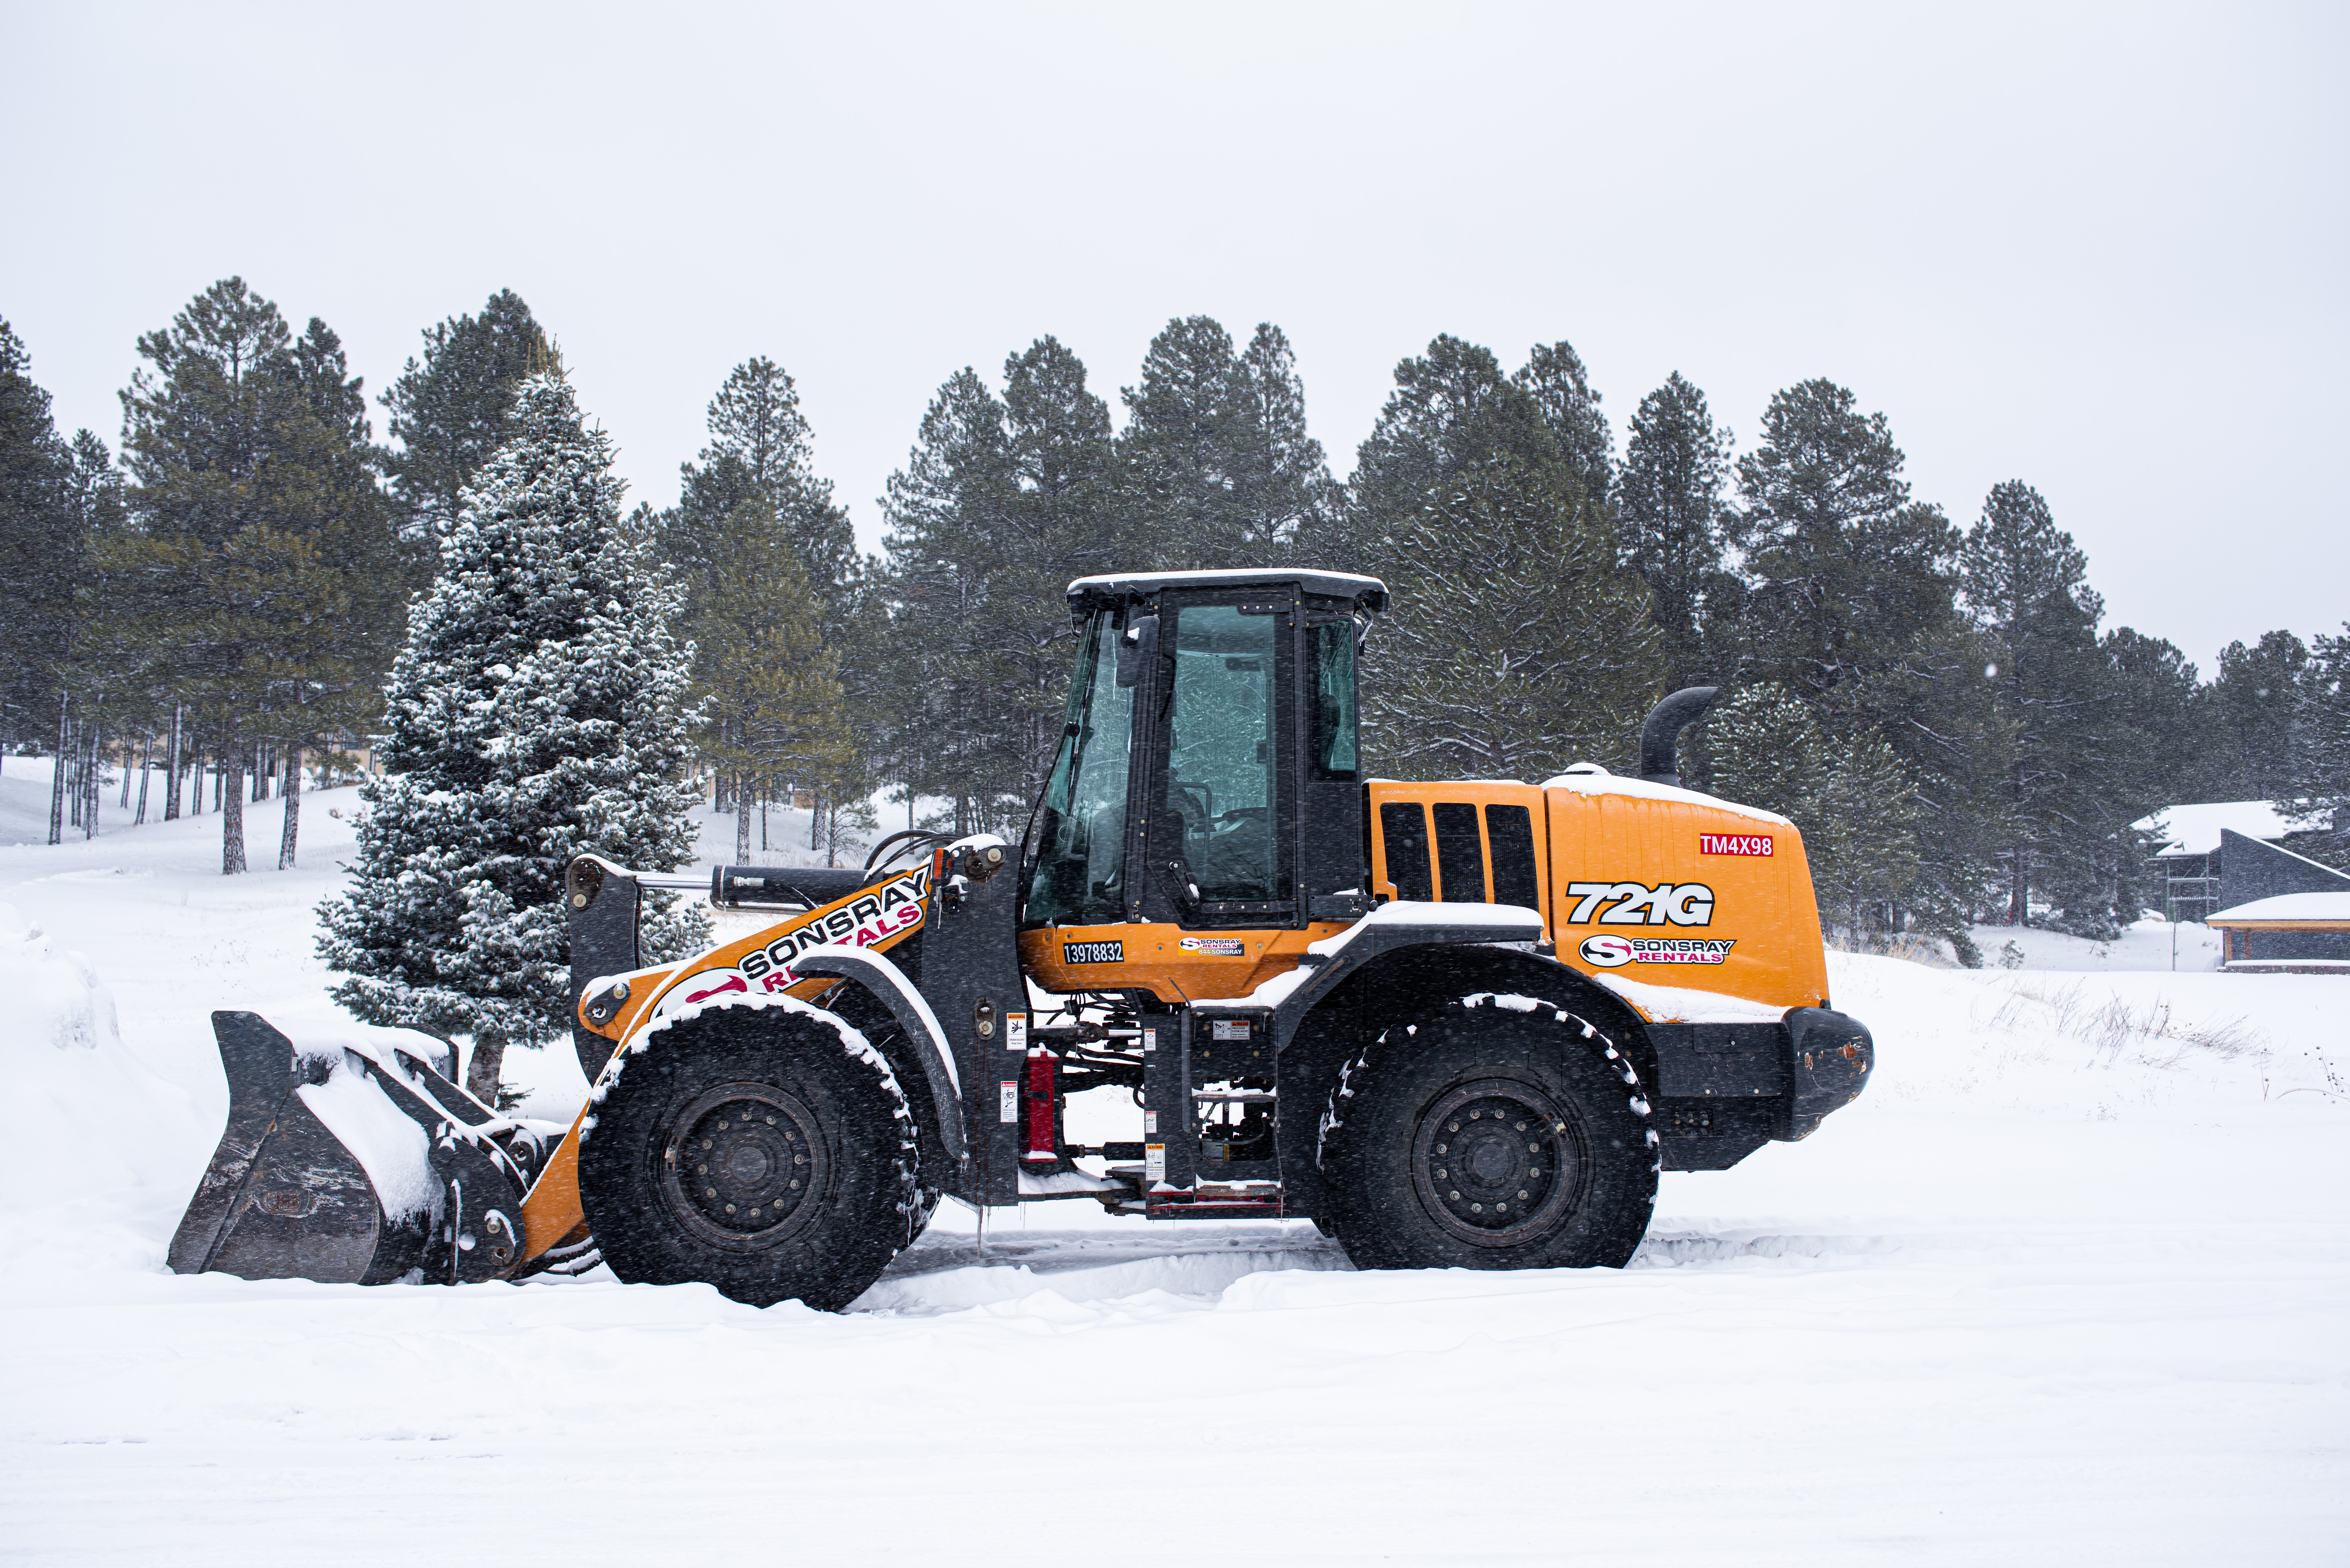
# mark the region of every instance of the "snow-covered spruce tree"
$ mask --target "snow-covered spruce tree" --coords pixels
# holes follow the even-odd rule
[[[560,883],[570,858],[588,851],[631,867],[671,870],[690,857],[687,692],[691,652],[671,635],[681,598],[640,528],[623,522],[609,438],[585,428],[571,389],[555,373],[520,383],[510,438],[468,488],[430,592],[415,603],[389,686],[384,777],[367,786],[351,888],[321,907],[321,954],[348,976],[334,995],[360,1020],[473,1037],[468,1086],[487,1100],[494,1097],[507,1045],[537,1045],[567,1029],[567,938]],[[705,935],[700,916],[650,900],[644,935],[648,957],[679,953]]]

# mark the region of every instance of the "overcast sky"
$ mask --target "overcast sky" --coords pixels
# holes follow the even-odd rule
[[[1080,354],[1114,412],[1152,334],[1181,314],[1284,327],[1298,350],[1313,426],[1343,476],[1388,390],[1395,362],[1447,331],[1492,346],[1513,366],[1534,342],[1569,338],[1586,358],[1618,435],[1642,395],[1679,369],[1746,446],[1774,389],[1826,375],[1889,416],[1918,495],[1970,522],[1995,482],[2033,483],[2087,552],[2111,621],[2173,639],[2210,674],[2220,646],[2272,627],[2334,631],[2350,613],[2350,515],[2339,459],[2350,401],[2345,10],[2339,6],[1205,5],[135,7],[6,3],[0,27],[0,100],[11,150],[0,194],[0,298],[64,424],[117,439],[135,343],[213,279],[238,273],[296,321],[323,317],[377,393],[433,322],[512,286],[558,337],[586,407],[615,435],[633,496],[666,504],[727,369],[765,353],[796,377],[827,473],[873,548],[879,493],[940,382],[1055,333]]]

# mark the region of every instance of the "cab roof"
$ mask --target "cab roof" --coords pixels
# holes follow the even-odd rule
[[[1304,595],[1348,601],[1364,609],[1379,612],[1387,607],[1388,597],[1384,582],[1375,577],[1336,572],[1292,568],[1247,568],[1181,572],[1116,573],[1077,578],[1066,590],[1073,610],[1081,610],[1088,602],[1148,597],[1170,589],[1262,587],[1294,587]]]

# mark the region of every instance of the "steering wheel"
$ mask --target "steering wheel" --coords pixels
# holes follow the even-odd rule
[[[1171,781],[1170,791],[1170,796],[1180,795],[1183,802],[1178,812],[1191,821],[1204,824],[1212,819],[1212,792],[1208,786]]]

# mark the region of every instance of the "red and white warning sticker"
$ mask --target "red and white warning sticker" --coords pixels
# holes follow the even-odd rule
[[[1017,1122],[1019,1104],[1017,1081],[1007,1080],[999,1082],[999,1119],[1002,1124],[1013,1124]]]

